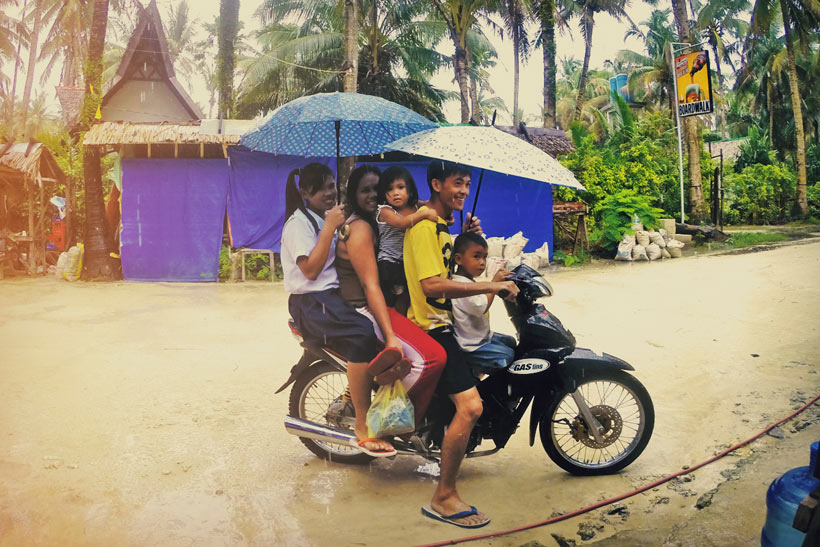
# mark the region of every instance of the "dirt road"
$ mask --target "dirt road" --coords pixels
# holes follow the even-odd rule
[[[50,279],[0,281],[0,376],[3,388],[0,422],[0,545],[409,545],[467,536],[467,532],[423,518],[418,511],[432,493],[434,479],[413,472],[424,461],[410,457],[354,468],[319,461],[283,429],[287,396],[273,396],[300,352],[286,330],[286,295],[279,284],[71,284]],[[523,429],[499,455],[466,461],[460,477],[461,495],[494,518],[486,532],[521,526],[625,492],[713,455],[720,449],[757,432],[820,391],[820,243],[812,242],[764,252],[563,271],[549,275],[558,294],[546,304],[575,333],[580,345],[611,353],[631,362],[656,402],[655,434],[643,456],[616,477],[571,478],[547,459],[539,444],[530,449]],[[820,436],[820,410],[817,405],[783,428],[783,440],[769,437],[682,480],[628,500],[611,515],[608,508],[552,526],[474,543],[480,545],[558,544],[552,534],[581,545],[748,545],[759,541],[768,482],[789,468],[807,464],[809,443]],[[500,306],[494,308],[494,327],[509,332],[511,328]]]

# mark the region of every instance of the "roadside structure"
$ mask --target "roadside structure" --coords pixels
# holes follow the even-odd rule
[[[57,164],[48,148],[41,143],[32,141],[28,143],[18,143],[10,142],[0,146],[0,236],[4,239],[2,252],[14,245],[18,253],[26,252],[26,267],[29,275],[44,271],[46,266],[45,251],[48,227],[51,220],[53,207],[49,202],[55,184],[69,184],[69,180]],[[11,226],[10,212],[22,204],[27,217],[17,221],[25,223],[21,226]],[[12,258],[10,253],[0,260],[0,279],[4,266],[4,262]]]
[[[203,118],[202,112],[177,79],[156,2],[153,0],[141,10],[138,22],[115,75],[108,83],[102,99],[101,112],[103,121],[157,122],[168,122],[183,123]]]

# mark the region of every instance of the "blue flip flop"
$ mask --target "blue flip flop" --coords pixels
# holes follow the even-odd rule
[[[443,515],[434,509],[429,504],[422,507],[421,511],[424,516],[442,522],[454,525],[461,528],[473,529],[483,527],[490,523],[490,519],[489,518],[484,522],[476,524],[462,524],[454,521],[454,520],[471,516],[477,515],[478,511],[475,506],[470,506],[470,510],[460,512],[449,515]]]

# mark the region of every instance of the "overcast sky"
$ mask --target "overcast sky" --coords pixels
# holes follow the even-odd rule
[[[624,36],[629,24],[619,22],[607,15],[597,15],[593,38],[593,46],[590,64],[591,68],[602,68],[605,60],[610,59],[621,49],[631,49],[643,52],[643,43],[635,37],[625,41]],[[543,103],[543,76],[542,53],[540,49],[532,49],[530,61],[522,65],[521,72],[519,101],[525,117],[538,114]],[[487,34],[498,53],[497,66],[490,70],[490,84],[496,94],[504,100],[508,108],[513,109],[513,57],[511,44],[487,30]],[[573,20],[569,33],[557,36],[556,57],[574,57],[582,61],[584,52],[584,43],[576,24]],[[200,22],[210,22],[219,12],[219,0],[194,0],[189,2],[192,16],[199,18]],[[242,0],[240,4],[240,17],[248,34],[259,28],[259,21],[253,15],[261,0]],[[642,2],[633,0],[627,10],[633,20],[637,23],[647,20],[653,8]],[[457,87],[453,81],[452,68],[440,70],[433,80],[433,85],[456,92]],[[203,107],[207,106],[209,92],[200,84],[193,82],[192,96]],[[449,121],[458,122],[460,115],[460,106],[456,100],[445,104],[445,113]],[[36,88],[36,92],[46,92],[53,103],[57,104],[54,89],[58,79],[54,77],[44,88]],[[177,4],[180,0],[156,0],[164,21],[169,9]],[[500,111],[497,123],[509,124],[512,120]],[[442,53],[452,54],[452,47],[446,40],[441,47]],[[4,72],[10,76],[11,64],[4,65]],[[533,25],[531,36],[535,36],[536,29]],[[18,83],[18,94],[23,86]],[[671,7],[661,4],[660,8]]]

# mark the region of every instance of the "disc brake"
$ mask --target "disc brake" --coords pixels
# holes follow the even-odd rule
[[[602,428],[598,440],[589,429],[583,417],[579,415],[575,417],[570,427],[573,438],[578,441],[589,447],[597,449],[604,448],[614,443],[619,437],[621,433],[623,423],[619,412],[613,407],[606,405],[598,405],[590,408],[590,411]]]

